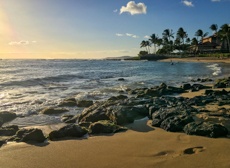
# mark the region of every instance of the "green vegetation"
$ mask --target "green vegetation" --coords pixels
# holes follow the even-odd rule
[[[203,30],[199,29],[195,32],[193,38],[189,38],[187,33],[181,26],[175,34],[172,29],[165,29],[162,34],[161,38],[157,35],[153,33],[148,40],[144,40],[140,43],[140,47],[145,49],[145,51],[140,51],[138,55],[141,59],[147,55],[152,55],[156,54],[165,55],[188,55],[195,56],[193,55],[206,56],[214,56],[222,58],[223,57],[229,57],[230,49],[230,24],[224,24],[218,29],[218,24],[213,24],[208,28],[213,31],[213,35],[209,37],[212,40],[207,40],[208,32],[204,32]],[[151,53],[151,46],[153,46],[153,49]]]

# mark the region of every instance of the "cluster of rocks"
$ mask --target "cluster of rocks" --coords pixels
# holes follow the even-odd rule
[[[218,79],[219,80],[215,81],[214,86],[214,88],[225,88],[230,87],[230,77],[226,78]]]
[[[204,112],[203,107],[211,103],[221,106],[230,104],[230,92],[223,90],[213,90],[209,87],[199,84],[184,84],[180,87],[176,87],[168,86],[164,83],[160,85],[152,88],[147,88],[127,89],[123,95],[114,96],[105,101],[78,100],[71,98],[63,100],[57,107],[43,109],[40,113],[46,115],[55,115],[69,111],[67,107],[85,107],[80,115],[63,115],[61,119],[67,125],[46,135],[39,129],[20,129],[16,126],[0,127],[0,146],[8,141],[25,142],[45,142],[47,139],[52,140],[69,137],[82,137],[87,134],[114,133],[126,130],[125,125],[131,123],[135,120],[143,118],[147,116],[152,120],[152,126],[161,128],[167,131],[176,132],[185,132],[186,134],[212,137],[214,138],[227,136],[229,131],[225,126],[220,123],[216,123],[203,120],[196,120],[196,115]],[[192,98],[177,97],[173,95],[190,91],[197,91],[201,89],[205,89],[205,95]],[[0,112],[0,125],[16,118],[16,114],[7,112]],[[230,110],[222,108],[223,113],[219,113],[218,116],[228,119],[230,119]],[[219,80],[218,83],[224,83],[230,79],[226,80]],[[211,116],[214,112],[205,111]]]

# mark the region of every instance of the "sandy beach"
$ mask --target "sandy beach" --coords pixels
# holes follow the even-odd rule
[[[160,60],[162,62],[172,62],[170,61],[175,62],[206,62],[221,63],[230,63],[230,58],[225,58],[209,57],[187,57],[185,58],[172,58]]]
[[[61,168],[71,168],[75,167],[82,168],[97,168],[108,167],[115,168],[119,167],[126,168],[141,168],[139,167],[148,168],[153,167],[166,168],[170,167],[185,168],[183,167],[191,168],[198,167],[202,168],[206,167],[215,168],[226,168],[230,167],[229,157],[230,155],[230,142],[229,138],[216,138],[216,139],[197,136],[190,136],[183,133],[175,133],[167,132],[159,128],[152,127],[150,121],[146,118],[144,119],[135,121],[134,123],[127,126],[129,129],[128,131],[114,134],[94,136],[78,139],[73,139],[56,141],[52,141],[42,144],[10,143],[0,148],[0,164],[2,168],[46,168],[50,167]],[[190,97],[203,94],[203,90],[198,92],[186,93],[181,96]],[[47,134],[50,130],[58,128],[46,126],[42,128]]]
[[[136,120],[133,124],[127,125],[128,131],[112,134],[86,137],[78,139],[64,139],[57,141],[47,141],[46,143],[38,144],[18,143],[12,142],[8,143],[0,148],[0,168],[48,168],[52,167],[59,168],[108,168],[106,167],[115,168],[121,167],[124,168],[151,168],[149,167],[164,168],[172,167],[179,168],[203,168],[207,167],[212,168],[229,168],[230,166],[229,158],[230,154],[230,138],[211,138],[187,135],[184,133],[176,133],[168,132],[160,128],[152,127],[150,122],[147,117],[140,120]],[[225,125],[230,131],[229,119],[225,120],[221,120],[219,117],[207,118],[204,113],[197,117],[209,120],[218,121],[218,123],[225,123]],[[59,129],[62,125],[38,126],[37,128],[41,129],[47,136],[52,130]],[[190,98],[204,94],[204,89],[197,92],[190,92],[181,94],[181,96]],[[197,60],[193,58],[179,59],[174,58],[172,61],[214,61],[212,60]],[[220,107],[214,104],[206,108],[212,111],[220,110]],[[230,105],[221,106],[228,110],[230,109]],[[229,63],[229,60],[224,60],[228,63]],[[171,61],[170,59],[163,61]],[[227,91],[230,91],[228,87]]]
[[[131,167],[135,168],[146,167],[157,167],[161,168],[172,167],[183,168],[202,167],[219,168],[230,167],[229,159],[230,151],[230,141],[226,138],[222,138],[214,139],[196,136],[191,136],[181,133],[173,133],[167,132],[158,128],[153,128],[147,125],[145,120],[141,120],[129,126],[133,129],[126,132],[111,135],[105,135],[90,137],[87,139],[79,139],[49,142],[49,144],[38,145],[34,145],[22,143],[14,144],[16,143],[8,144],[0,149],[0,165],[4,168],[46,168],[50,167],[61,168],[71,168],[76,167],[80,168],[103,167],[110,167],[114,168],[121,167],[127,168]]]

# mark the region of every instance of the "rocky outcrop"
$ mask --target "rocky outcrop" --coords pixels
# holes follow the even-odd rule
[[[222,137],[226,137],[228,133],[228,129],[223,126],[219,124],[215,124],[210,122],[201,122],[199,123],[194,122],[187,124],[184,128],[184,132],[190,135],[194,135],[205,136],[213,138]]]
[[[67,107],[65,106],[69,107],[72,107],[77,106],[77,103],[75,98],[69,98],[67,99],[66,99],[61,102],[60,102],[58,106],[61,107]]]
[[[45,141],[46,139],[46,138],[43,133],[42,130],[38,129],[31,128],[33,129],[21,129],[18,131],[17,131],[16,135],[9,139],[8,141],[24,142],[36,142],[41,143]]]
[[[89,133],[92,134],[108,133],[115,133],[121,131],[127,130],[127,128],[119,126],[120,125],[117,125],[110,121],[106,120],[101,120],[103,121],[100,121],[93,123],[89,126]]]
[[[60,139],[58,138],[73,137],[81,137],[88,133],[88,130],[83,127],[80,126],[76,124],[71,124],[67,125],[63,127],[58,130],[57,130],[50,132],[49,136],[47,137],[51,140]]]
[[[91,100],[78,100],[77,102],[77,106],[80,107],[88,107],[92,105],[93,105],[93,101]]]
[[[68,112],[68,109],[62,108],[49,107],[44,109],[39,113],[43,114],[50,115],[60,114],[66,112]]]
[[[213,88],[225,88],[230,87],[230,77],[226,78],[224,78],[216,80],[213,86]]]
[[[12,136],[16,134],[16,133],[19,129],[19,127],[15,125],[10,125],[12,126],[1,127],[0,130],[0,136]]]
[[[61,121],[65,123],[76,123],[77,119],[77,116],[73,115],[65,115],[61,116]]]
[[[17,117],[15,113],[9,112],[0,112],[0,126],[1,126],[6,122],[8,122],[16,118]]]

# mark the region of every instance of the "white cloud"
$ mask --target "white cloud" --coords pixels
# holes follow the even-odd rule
[[[131,14],[131,15],[140,14],[146,14],[147,12],[147,6],[143,3],[137,3],[137,4],[133,1],[129,1],[131,2],[128,2],[126,6],[122,6],[120,10],[120,14],[121,14],[125,12],[127,12]]]
[[[120,37],[124,36],[124,34],[116,33],[116,36]]]
[[[30,41],[26,40],[23,40],[19,41],[12,41],[7,44],[14,46],[12,45],[24,45],[35,44],[38,42],[36,40]]]
[[[193,5],[192,1],[184,0],[181,2],[186,6],[190,7],[194,7],[194,3]]]
[[[210,0],[213,2],[220,2],[222,0]]]
[[[31,43],[28,41],[22,40],[20,41],[13,41],[9,42],[9,45],[27,45]]]
[[[117,13],[118,11],[118,9],[113,10],[114,13]]]
[[[139,38],[139,36],[129,33],[122,34],[118,33],[116,33],[116,36],[120,37],[125,36],[135,38]]]
[[[150,39],[150,36],[147,35],[143,37],[146,39]]]

